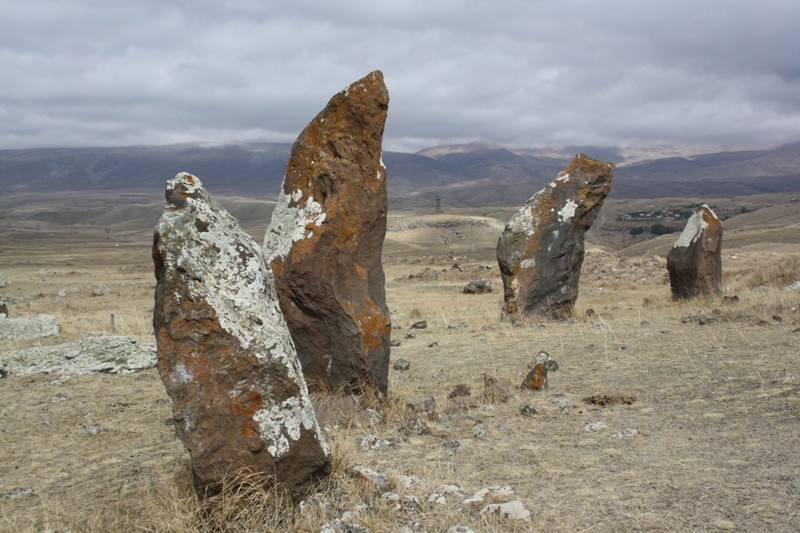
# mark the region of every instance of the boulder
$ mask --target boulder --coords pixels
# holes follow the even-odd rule
[[[687,299],[702,295],[716,295],[722,292],[721,246],[723,231],[722,223],[713,211],[705,204],[698,208],[688,221],[683,231],[667,256],[667,269],[669,274],[672,297],[676,299]]]
[[[213,200],[196,177],[182,172],[166,184],[167,205],[154,233],[153,256],[157,281],[153,324],[157,343],[158,369],[170,397],[177,432],[191,456],[195,490],[202,498],[218,493],[224,481],[242,472],[263,474],[266,483],[279,483],[296,499],[316,480],[331,470],[331,455],[317,422],[294,346],[278,304],[273,277],[258,245],[238,225],[234,218]]]
[[[274,273],[281,306],[296,346],[306,379],[312,388],[360,391],[367,385],[385,393],[388,383],[391,323],[385,296],[385,280],[381,257],[386,228],[387,202],[386,171],[381,159],[383,130],[388,108],[389,97],[380,72],[375,71],[338,93],[305,129],[294,143],[279,198],[265,237],[264,252]]]
[[[584,257],[584,236],[594,221],[610,188],[614,165],[578,155],[556,179],[534,195],[509,221],[499,239],[496,251],[504,286],[503,316],[512,319],[539,315],[555,318],[565,318],[572,315],[573,306],[578,294],[579,276]]]
[[[492,293],[492,281],[489,279],[483,278],[470,281],[464,288],[463,291],[464,294],[477,294]]]

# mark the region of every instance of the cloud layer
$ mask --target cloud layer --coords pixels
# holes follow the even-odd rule
[[[760,145],[800,140],[800,31],[800,4],[794,0],[726,1],[554,0],[367,0],[264,2],[258,0],[105,2],[98,0],[0,0],[0,148],[149,144],[197,141],[220,142],[253,140],[292,141],[335,92],[374,69],[383,70],[392,100],[385,140],[387,149],[412,150],[443,143],[479,141],[518,147],[557,145],[627,145],[659,143]]]

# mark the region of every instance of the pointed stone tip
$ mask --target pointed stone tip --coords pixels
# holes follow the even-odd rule
[[[593,159],[581,153],[575,157],[565,170],[565,173],[571,174],[573,173],[582,172],[612,171],[616,168],[614,164]]]
[[[379,70],[375,70],[358,80],[352,83],[338,94],[350,99],[352,96],[366,97],[373,100],[377,100],[380,106],[388,106],[389,98],[388,90],[384,82],[383,73]]]
[[[184,206],[188,198],[197,198],[202,194],[203,186],[199,178],[187,172],[180,172],[173,178],[167,181],[166,185],[165,196],[168,203],[180,207]]]

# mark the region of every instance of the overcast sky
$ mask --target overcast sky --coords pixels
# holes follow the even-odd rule
[[[800,141],[800,3],[796,0],[340,0],[336,1],[192,0],[0,0],[0,148],[161,144],[192,141],[227,142],[258,140],[291,142],[336,92],[374,69],[383,70],[391,100],[383,147],[392,150],[412,151],[432,145],[478,141],[512,147],[567,145],[629,146],[638,144],[761,145]]]

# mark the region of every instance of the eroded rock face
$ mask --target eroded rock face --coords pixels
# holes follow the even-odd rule
[[[295,349],[278,304],[273,278],[258,245],[240,229],[236,221],[210,197],[197,178],[183,172],[167,183],[167,205],[155,231],[153,253],[157,282],[154,316],[159,372],[173,403],[173,412],[178,434],[191,455],[195,487],[201,498],[219,491],[222,479],[242,469],[271,475],[298,498],[310,483],[329,472],[331,461],[329,450],[315,417]]]
[[[721,248],[723,230],[722,223],[711,209],[706,205],[701,205],[687,222],[686,226],[667,256],[667,268],[669,273],[672,296],[676,299],[688,299],[702,294],[713,295],[721,293],[722,285]]]
[[[534,195],[509,221],[497,244],[497,256],[504,285],[503,316],[510,318],[538,315],[559,318],[570,316],[578,293],[580,271],[584,256],[584,236],[595,219],[610,188],[614,165],[578,155],[556,179]]]
[[[385,393],[387,388],[391,324],[385,296],[385,279],[380,256],[386,230],[387,199],[386,170],[381,160],[382,139],[389,99],[381,72],[375,71],[338,93],[305,129],[294,143],[278,202],[265,237],[264,252],[274,272],[281,306],[293,338],[309,386],[360,391],[366,383]]]

